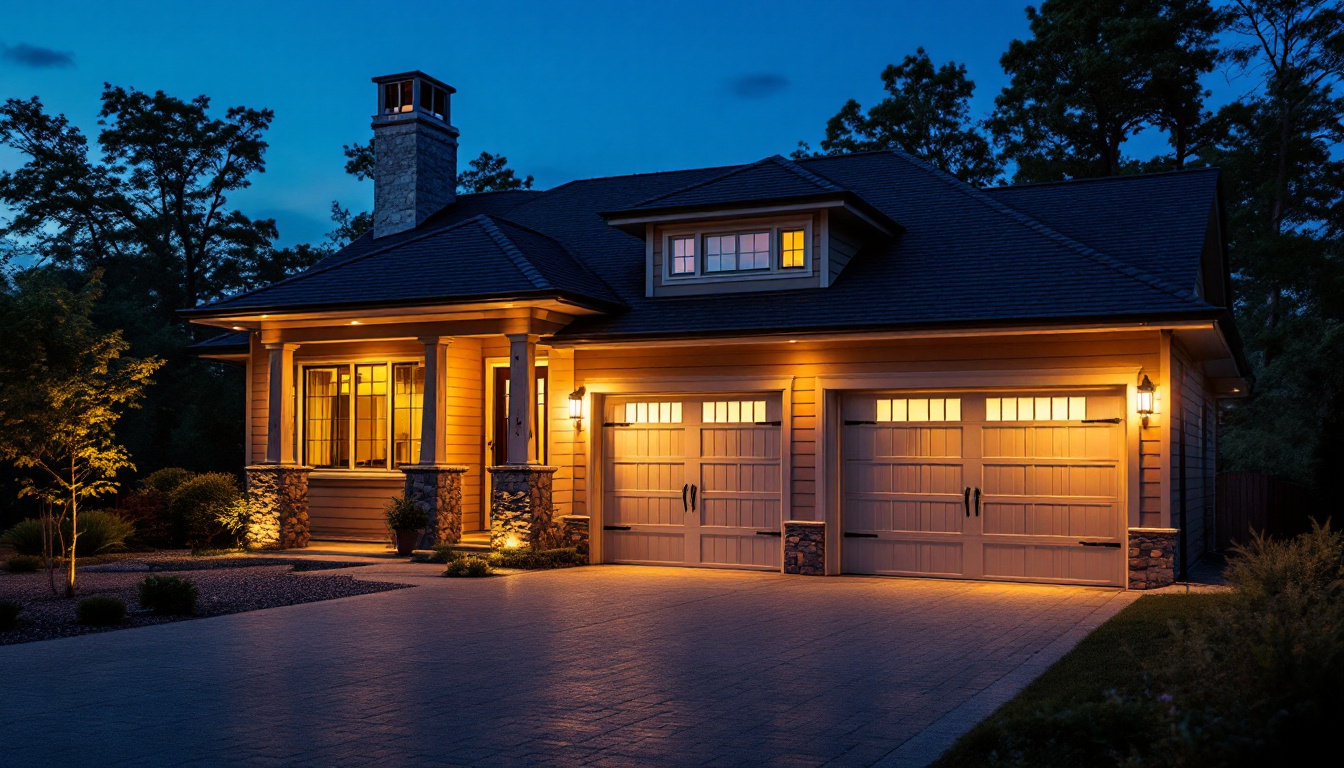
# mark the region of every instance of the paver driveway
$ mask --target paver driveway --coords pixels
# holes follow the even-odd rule
[[[209,619],[0,648],[0,765],[182,764],[387,765],[922,765],[1130,599],[1129,593],[1092,589],[873,578],[813,578],[739,572],[606,566],[474,580],[411,578],[416,588]]]

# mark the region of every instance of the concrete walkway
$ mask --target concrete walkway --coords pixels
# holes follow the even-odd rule
[[[924,765],[1136,595],[1112,590],[853,577],[815,578],[721,571],[606,566],[478,579],[437,579],[437,567],[388,562],[359,569],[366,577],[417,584],[416,588],[173,624],[0,648],[0,764],[8,767],[63,765],[403,765],[794,766]]]

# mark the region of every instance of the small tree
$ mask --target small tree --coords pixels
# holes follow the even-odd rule
[[[119,332],[99,333],[90,319],[100,288],[97,276],[75,291],[65,285],[64,275],[46,267],[17,273],[0,294],[0,322],[8,329],[0,358],[0,457],[32,472],[19,494],[35,496],[60,511],[58,519],[46,521],[68,559],[65,594],[74,597],[79,502],[112,492],[117,486],[114,477],[120,469],[134,469],[126,449],[117,443],[113,429],[125,409],[136,406],[153,372],[162,364],[157,358],[121,358],[128,346]],[[64,542],[62,532],[65,517],[69,515],[70,542]],[[48,562],[52,562],[56,548],[48,543]]]

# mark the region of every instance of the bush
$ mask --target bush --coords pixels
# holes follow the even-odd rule
[[[421,508],[412,501],[402,497],[392,497],[386,507],[384,512],[388,527],[393,531],[422,530],[428,526],[428,516]]]
[[[476,557],[460,557],[450,561],[442,575],[446,577],[482,577],[491,575],[492,571],[490,564],[484,559]]]
[[[31,573],[35,572],[41,568],[43,562],[41,557],[33,555],[19,555],[9,559],[5,565],[6,570],[12,573]]]
[[[194,476],[181,483],[170,495],[170,508],[175,522],[185,534],[185,543],[194,549],[218,548],[236,543],[229,540],[230,533],[225,523],[220,521],[229,519],[229,511],[242,497],[237,481],[232,475],[221,473],[208,473]]]
[[[191,580],[172,576],[151,576],[144,579],[139,586],[139,601],[142,608],[148,609],[159,615],[188,615],[194,613],[198,592],[197,588]]]
[[[89,510],[78,514],[78,527],[79,534],[76,544],[78,557],[86,557],[123,548],[127,539],[134,534],[134,526],[113,512],[101,510]],[[62,523],[62,532],[67,543],[70,539],[70,525],[68,516]]]
[[[78,623],[94,626],[108,626],[123,623],[126,613],[126,605],[121,599],[105,596],[95,596],[81,600],[76,607],[76,615]]]
[[[182,484],[197,476],[193,472],[180,468],[164,468],[151,473],[141,481],[141,486],[145,491],[156,493],[165,498],[170,497]]]
[[[180,547],[184,544],[183,533],[176,524],[169,507],[168,496],[154,489],[146,489],[139,492],[124,496],[120,499],[118,513],[135,527],[134,541],[146,545],[158,548]]]
[[[490,553],[489,562],[493,567],[529,570],[537,570],[570,567],[587,564],[587,557],[580,555],[574,547],[548,550],[505,549]]]
[[[0,631],[11,631],[17,626],[18,616],[22,610],[22,604],[16,601],[10,600],[0,600]]]
[[[43,554],[45,549],[41,522],[35,519],[25,519],[16,524],[0,535],[0,541],[13,547],[20,555],[39,556]]]

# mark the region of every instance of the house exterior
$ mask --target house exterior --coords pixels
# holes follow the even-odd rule
[[[1212,547],[1217,400],[1245,394],[1249,374],[1232,320],[1223,215],[1216,169],[978,190],[898,151],[791,161],[777,156],[742,165],[575,181],[550,190],[455,195],[457,131],[450,123],[450,87],[418,71],[376,78],[374,231],[295,277],[190,311],[191,321],[231,330],[197,347],[201,354],[247,366],[248,486],[265,513],[252,538],[277,547],[304,546],[309,539],[386,540],[381,511],[388,497],[406,492],[431,515],[423,545],[458,542],[465,533],[489,530],[494,546],[582,545],[595,561],[737,568],[820,574],[860,573],[1146,587],[1172,582],[1175,558],[1196,559]]]

